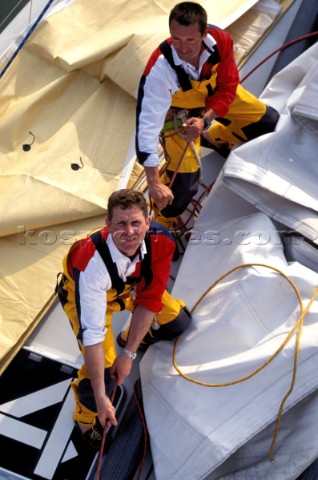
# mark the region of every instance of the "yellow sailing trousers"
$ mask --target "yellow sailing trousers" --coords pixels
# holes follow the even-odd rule
[[[163,225],[170,227],[177,216],[182,214],[198,190],[200,174],[200,137],[193,144],[188,144],[181,131],[170,130],[161,132],[167,156],[167,168],[161,179],[162,183],[169,186],[172,182],[171,189],[174,195],[174,202],[161,211],[156,220]],[[235,100],[231,103],[228,113],[223,117],[217,119],[206,133],[212,144],[221,147],[230,143],[242,143],[274,130],[279,117],[278,112],[272,108],[267,106],[261,101],[238,84]]]
[[[143,341],[146,346],[161,340],[167,340],[172,339],[180,335],[188,326],[191,321],[190,314],[181,300],[176,300],[170,295],[168,291],[165,291],[162,298],[162,302],[164,306],[161,312],[156,315],[156,321],[155,328],[150,328]],[[110,376],[110,369],[116,357],[116,349],[113,331],[113,313],[125,310],[132,312],[134,308],[133,298],[128,285],[121,294],[117,296],[120,302],[112,301],[107,303],[107,309],[105,317],[105,326],[107,330],[105,336],[103,344],[104,348],[105,364],[105,382],[107,395],[111,396],[113,386],[113,382]],[[71,384],[74,393],[75,401],[75,410],[73,414],[73,419],[84,426],[90,426],[94,425],[97,414],[93,391],[90,384],[89,376],[84,362],[82,366],[79,370],[77,379]],[[60,301],[66,314],[70,321],[74,333],[77,338],[80,331],[80,327],[75,300],[75,286],[74,282],[69,276],[63,275],[57,289]],[[79,349],[84,355],[85,348],[78,339]]]

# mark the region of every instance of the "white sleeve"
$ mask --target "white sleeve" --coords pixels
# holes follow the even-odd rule
[[[105,323],[106,319],[107,297],[107,292],[111,287],[111,280],[106,267],[97,250],[89,262],[85,270],[80,273],[78,285],[79,291],[78,290],[77,306],[80,310],[79,314],[80,320],[80,324],[83,334],[83,339],[82,341],[84,346],[94,345],[103,341],[106,332]]]
[[[139,112],[137,120],[137,130],[138,150],[147,154],[147,158],[143,164],[145,166],[159,166],[158,149],[159,135],[164,123],[166,114],[171,105],[171,95],[179,89],[176,72],[170,66],[164,57],[161,55],[144,80],[144,84],[140,89],[138,98]]]

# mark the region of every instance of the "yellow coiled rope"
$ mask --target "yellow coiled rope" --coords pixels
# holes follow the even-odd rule
[[[264,267],[277,272],[292,286],[297,296],[300,307],[300,316],[296,323],[277,350],[270,356],[270,358],[259,367],[249,374],[241,378],[226,383],[218,384],[202,382],[192,378],[183,373],[177,364],[176,359],[176,351],[180,336],[176,339],[173,350],[173,363],[174,367],[183,378],[193,383],[207,387],[223,387],[233,385],[247,380],[257,374],[269,364],[279,354],[289,341],[297,329],[298,328],[294,358],[294,365],[292,378],[290,387],[288,391],[281,402],[278,414],[274,436],[271,445],[269,454],[271,462],[273,462],[273,453],[280,427],[283,408],[288,397],[291,393],[294,387],[296,378],[297,367],[301,335],[304,318],[318,293],[318,287],[304,310],[302,299],[299,290],[292,280],[279,269],[269,265],[260,263],[247,263],[245,264],[241,264],[233,268],[217,279],[200,297],[191,310],[191,315],[208,293],[219,283],[225,278],[237,270],[248,267]]]

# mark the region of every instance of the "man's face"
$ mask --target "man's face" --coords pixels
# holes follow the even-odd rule
[[[113,208],[113,216],[110,222],[107,218],[106,223],[112,235],[114,243],[119,250],[128,257],[133,257],[136,253],[140,245],[143,241],[150,226],[150,217],[145,218],[142,211],[136,206],[131,207],[133,208],[123,209],[119,206]]]
[[[172,40],[172,44],[177,52],[179,56],[182,60],[187,62],[196,67],[198,66],[198,62],[203,39],[207,36],[207,29],[202,36],[197,22],[188,26],[184,26],[173,20],[170,25],[170,32]]]

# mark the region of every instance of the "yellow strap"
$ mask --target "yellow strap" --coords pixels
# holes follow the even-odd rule
[[[174,367],[183,378],[193,383],[207,387],[224,387],[240,383],[254,376],[267,366],[283,349],[289,341],[298,327],[298,331],[296,339],[296,345],[294,359],[294,366],[291,385],[283,399],[280,406],[274,436],[270,450],[270,459],[273,463],[273,451],[277,439],[280,426],[283,407],[287,399],[294,387],[296,376],[300,340],[304,318],[318,293],[318,287],[315,291],[305,310],[299,290],[292,280],[280,270],[272,266],[260,263],[247,263],[245,264],[240,264],[227,272],[216,280],[200,297],[191,310],[191,314],[192,314],[204,298],[213,288],[225,278],[235,271],[243,268],[256,266],[268,268],[277,272],[292,286],[298,298],[301,315],[285,339],[276,351],[271,355],[269,359],[251,373],[239,379],[234,380],[230,382],[220,384],[208,383],[193,379],[181,371],[176,361],[176,350],[180,337],[176,339],[173,350],[173,363]]]

